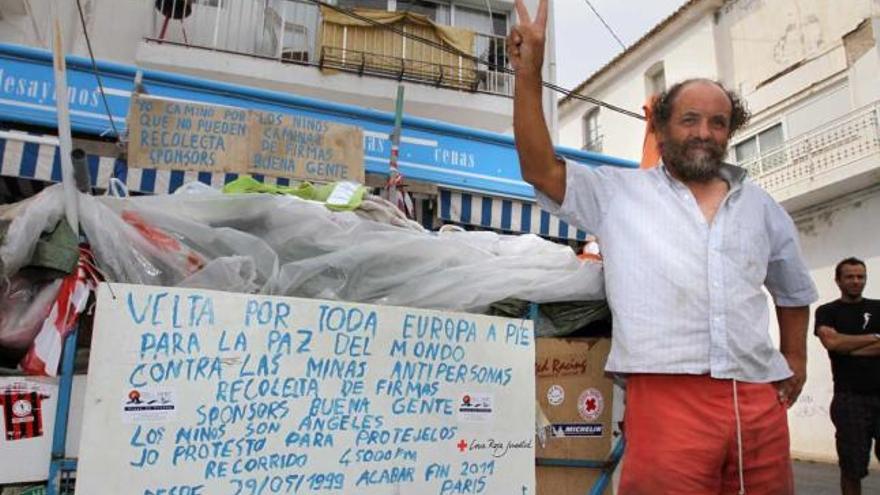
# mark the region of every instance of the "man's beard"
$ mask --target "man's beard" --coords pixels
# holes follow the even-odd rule
[[[717,177],[722,166],[725,153],[725,147],[711,140],[691,139],[681,142],[666,138],[662,148],[662,154],[663,162],[678,179],[684,182],[707,182]]]

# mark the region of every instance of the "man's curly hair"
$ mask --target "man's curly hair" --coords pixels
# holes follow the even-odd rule
[[[692,78],[677,83],[661,93],[654,100],[652,106],[652,122],[654,129],[663,130],[670,120],[675,100],[683,87],[691,83],[702,82],[713,84],[723,90],[730,100],[732,109],[728,137],[747,124],[751,115],[745,104],[735,92],[726,88],[723,84],[718,81],[704,78]]]

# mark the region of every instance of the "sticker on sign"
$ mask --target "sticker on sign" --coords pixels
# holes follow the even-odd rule
[[[467,422],[485,422],[493,419],[493,398],[491,394],[481,393],[464,393],[461,397],[457,408],[459,420]]]
[[[603,436],[604,430],[604,424],[552,424],[552,436],[560,438],[565,437],[599,437]]]
[[[565,391],[563,387],[559,385],[554,384],[548,389],[547,393],[547,397],[548,403],[552,406],[559,406],[564,402],[565,398]]]
[[[122,400],[122,416],[125,423],[163,422],[174,418],[176,411],[174,390],[149,388],[131,388]]]

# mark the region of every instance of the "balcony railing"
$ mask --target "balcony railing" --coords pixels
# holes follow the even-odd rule
[[[750,177],[766,190],[771,193],[801,182],[806,181],[826,172],[843,167],[875,154],[880,154],[880,102],[875,102],[803,135],[786,142],[781,146],[739,164],[748,170]]]
[[[374,35],[336,35],[324,26],[320,8],[316,4],[303,0],[144,0],[155,6],[153,35],[146,38],[153,42],[165,42],[286,62],[424,83],[444,87],[511,96],[513,87],[511,74],[493,69],[495,65],[506,66],[505,37],[475,33],[473,53],[469,53],[488,63],[475,63],[466,56],[458,56],[390,31],[378,30]]]

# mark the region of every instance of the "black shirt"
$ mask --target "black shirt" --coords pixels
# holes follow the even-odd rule
[[[880,300],[863,299],[856,303],[849,303],[838,300],[822,305],[816,311],[815,326],[816,332],[820,326],[828,326],[843,334],[858,335],[880,333]],[[846,391],[863,394],[873,394],[880,395],[880,356],[855,356],[829,351],[835,392]]]

